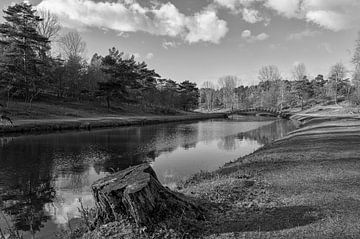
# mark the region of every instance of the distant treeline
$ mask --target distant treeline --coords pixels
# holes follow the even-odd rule
[[[144,106],[171,109],[191,110],[198,107],[199,91],[195,83],[185,81],[179,84],[169,79],[164,79],[153,70],[149,69],[145,62],[137,62],[134,56],[125,54],[114,48],[110,49],[108,55],[102,56],[94,54],[89,63],[83,57],[86,48],[86,44],[78,32],[69,32],[63,35],[60,34],[61,26],[56,16],[47,11],[37,11],[29,3],[20,3],[8,7],[4,12],[4,22],[0,24],[0,95],[6,102],[16,98],[29,103],[44,96],[54,96],[64,99],[78,101],[91,101],[102,100],[110,108],[113,103],[127,103],[140,104]],[[54,47],[58,52],[54,54]]]
[[[360,105],[360,39],[356,44],[356,50],[352,61],[355,65],[355,69],[352,74],[346,68],[343,63],[337,63],[331,67],[328,76],[319,75],[309,80],[305,65],[301,63],[295,65],[292,71],[292,80],[284,79],[276,66],[272,65],[262,67],[259,71],[259,84],[250,86],[238,85],[242,81],[235,76],[228,76],[220,78],[217,85],[211,82],[205,82],[200,90],[200,106],[204,109],[210,111],[217,109],[251,108],[260,106],[281,109],[292,108],[297,107],[301,108],[310,107],[313,105],[326,102],[336,104],[341,100],[346,100],[354,105]]]

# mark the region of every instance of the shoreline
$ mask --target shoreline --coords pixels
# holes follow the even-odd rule
[[[173,238],[183,238],[184,234],[191,238],[224,239],[247,238],[251,239],[260,238],[306,238],[317,239],[340,238],[359,238],[360,234],[360,127],[359,115],[339,115],[297,114],[291,118],[301,123],[301,127],[284,137],[268,144],[249,155],[239,158],[234,162],[230,162],[214,172],[201,172],[194,175],[174,190],[201,206],[207,213],[204,219],[194,220],[186,217],[165,219],[150,233],[158,238],[167,238],[164,234]],[[128,238],[151,238],[134,229],[132,223],[126,225],[126,221],[112,222],[101,225],[94,230],[86,233],[82,238],[99,239],[109,235],[115,238],[123,233],[124,228],[129,231]],[[175,222],[176,226],[172,227]]]
[[[360,127],[359,115],[335,115],[299,114],[293,116],[291,120],[296,120],[302,124],[297,130],[291,132],[286,136],[260,148],[253,153],[226,164],[215,172],[197,175],[190,179],[179,191],[185,195],[208,201],[228,208],[222,211],[212,207],[208,213],[217,220],[209,219],[210,226],[201,233],[206,238],[325,238],[358,238],[360,234],[360,208],[357,198],[360,198]]]
[[[0,136],[4,136],[10,134],[24,134],[47,133],[61,131],[69,131],[86,130],[106,128],[113,128],[131,126],[137,126],[157,124],[165,123],[212,119],[221,118],[225,118],[227,114],[219,113],[212,113],[208,114],[192,114],[171,116],[167,115],[145,116],[130,116],[87,118],[59,119],[29,120],[16,120],[14,126],[6,125],[0,125]]]

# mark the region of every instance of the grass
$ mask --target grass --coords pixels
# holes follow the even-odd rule
[[[332,134],[337,125],[347,124],[343,121],[339,121],[327,128],[326,132],[313,134],[311,132],[312,128],[306,129],[307,133],[294,136],[271,144],[248,156],[228,165],[218,172],[231,177],[234,173],[245,172],[254,176],[257,180],[261,179],[266,190],[272,196],[271,201],[276,204],[270,207],[274,213],[264,215],[255,222],[260,222],[265,218],[270,218],[264,223],[258,223],[259,229],[249,227],[242,231],[243,226],[239,224],[230,231],[216,236],[212,235],[208,238],[360,238],[360,146],[360,138],[355,131],[351,132],[338,130],[336,134]],[[251,221],[251,215],[245,220],[245,224]],[[263,208],[268,206],[264,203]]]
[[[25,103],[21,101],[10,101],[6,110],[11,117],[16,120],[35,119],[42,119],[85,118],[111,116],[119,116],[154,115],[171,115],[184,114],[185,112],[178,110],[173,110],[160,107],[155,107],[144,106],[140,104],[114,104],[109,111],[103,103],[95,101],[68,101],[55,98],[48,98],[40,101],[36,101],[31,104]]]
[[[295,133],[285,139],[274,142],[253,153],[227,165],[215,172],[202,172],[196,175],[183,184],[180,188],[183,193],[220,205],[220,209],[212,209],[213,216],[216,220],[208,221],[207,229],[203,231],[204,238],[325,238],[360,238],[360,138],[359,134],[360,126],[355,115],[353,119],[334,118],[318,121],[310,121],[303,115],[303,120],[308,123],[308,127],[300,129],[300,133]],[[317,123],[321,121],[321,129]]]

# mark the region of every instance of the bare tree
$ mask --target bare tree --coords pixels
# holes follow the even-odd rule
[[[358,38],[356,41],[355,45],[355,49],[354,54],[352,58],[352,63],[354,64],[355,68],[352,78],[352,80],[355,89],[354,94],[356,102],[357,103],[359,103],[360,101],[360,32],[358,32]]]
[[[307,72],[305,64],[301,63],[294,65],[292,72],[293,79],[296,81],[298,81],[302,80],[307,76]]]
[[[285,80],[281,80],[279,83],[279,100],[278,100],[280,103],[280,109],[281,111],[284,107],[284,103],[286,102],[286,96],[288,92],[287,88],[287,84]]]
[[[50,12],[50,11],[45,9],[41,9],[37,11],[38,16],[42,19],[37,26],[37,30],[41,35],[46,37],[51,41],[55,41],[58,36],[61,29],[61,26],[58,17]]]
[[[86,48],[86,44],[79,33],[76,31],[72,31],[74,32],[70,32],[63,36],[59,39],[60,47],[67,58],[75,57],[79,57],[84,53]]]
[[[360,67],[356,67],[352,77],[352,82],[354,86],[353,99],[357,105],[358,104],[360,103]]]
[[[277,101],[278,87],[277,88],[278,83],[281,79],[281,75],[279,70],[277,66],[273,65],[269,65],[267,66],[263,66],[259,71],[258,79],[260,80],[259,89],[259,94],[258,96],[260,100],[260,104],[261,106],[268,105],[272,105],[276,104],[275,101]]]
[[[208,111],[211,111],[213,109],[215,97],[215,87],[213,83],[209,81],[207,81],[203,83],[203,91],[205,95],[205,105]]]
[[[239,81],[239,79],[235,76],[226,76],[219,79],[218,82],[221,88],[221,90],[223,94],[223,103],[225,106],[225,108],[229,108],[233,109],[235,101],[235,88],[236,88]]]
[[[267,65],[269,66],[264,66],[259,70],[259,74],[258,76],[259,80],[263,82],[270,81],[276,81],[281,79],[281,75],[279,69],[274,65]]]
[[[335,104],[337,104],[338,88],[339,83],[346,77],[347,71],[347,70],[343,63],[339,62],[340,63],[337,63],[333,66],[332,66],[330,70],[329,77],[331,85],[331,87],[334,92],[334,96]]]
[[[354,54],[352,58],[352,62],[355,66],[356,68],[359,67],[360,67],[360,31],[358,34],[358,39],[356,41],[355,45],[355,49]]]

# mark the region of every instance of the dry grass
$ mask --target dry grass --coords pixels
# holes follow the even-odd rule
[[[259,229],[249,228],[245,230],[238,230],[244,227],[240,225],[234,227],[228,223],[228,227],[233,229],[225,233],[209,235],[208,238],[346,238],[360,238],[360,138],[358,134],[359,125],[357,130],[347,130],[345,126],[349,121],[332,122],[322,133],[316,132],[313,126],[303,131],[306,133],[295,135],[290,138],[276,142],[263,148],[251,155],[243,158],[221,169],[218,173],[230,176],[237,172],[245,172],[252,175],[264,185],[267,192],[274,206],[270,206],[275,212],[269,216],[266,212],[257,222],[261,221],[268,217],[267,221],[262,224],[258,222]],[[252,221],[252,214],[244,222]],[[338,130],[336,126],[343,126],[344,130]],[[352,125],[357,125],[357,122],[351,122]],[[275,223],[277,220],[280,224]]]

